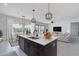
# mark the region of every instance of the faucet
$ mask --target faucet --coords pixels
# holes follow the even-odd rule
[[[37,30],[33,30],[35,31],[33,32],[35,37],[38,37],[38,34]]]

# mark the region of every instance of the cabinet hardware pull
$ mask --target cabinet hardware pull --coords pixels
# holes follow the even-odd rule
[[[53,43],[53,46],[55,46],[55,43]]]

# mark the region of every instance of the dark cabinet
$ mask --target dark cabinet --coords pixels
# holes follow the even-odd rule
[[[38,45],[33,42],[28,40],[25,40],[26,43],[24,45],[24,49],[25,53],[29,55],[30,56],[36,56],[37,54],[37,49],[38,51],[37,46]]]
[[[52,42],[46,46],[45,47],[45,55],[48,56],[53,56],[51,55],[56,56],[57,54],[57,40],[56,40]]]
[[[19,38],[19,44],[20,48],[24,51],[24,38],[20,37]]]
[[[29,43],[29,41],[27,40],[23,40],[25,41],[24,46],[24,52],[28,54],[29,56],[29,51],[28,51],[30,46]]]
[[[56,56],[57,54],[57,40],[55,40],[45,46],[44,46],[32,41],[25,38],[20,37],[19,40],[19,45],[22,50],[29,56]]]

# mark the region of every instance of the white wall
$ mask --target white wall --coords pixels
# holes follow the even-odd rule
[[[7,35],[7,17],[0,14],[0,31],[1,29],[3,33],[3,37],[6,41]]]
[[[79,19],[56,19],[53,21],[55,21],[52,25],[50,22],[49,27],[49,31],[52,32],[53,32],[53,27],[56,26],[61,26],[62,28],[62,33],[69,32],[71,32],[71,23],[74,22],[79,22]]]
[[[17,22],[20,23],[22,21],[18,18],[9,16],[2,14],[0,14],[0,30],[4,31],[3,32],[3,36],[4,40],[9,39],[11,39],[12,33],[12,24],[17,23]]]

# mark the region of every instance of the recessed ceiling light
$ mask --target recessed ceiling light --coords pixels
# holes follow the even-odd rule
[[[3,4],[6,6],[9,4],[5,3]]]

